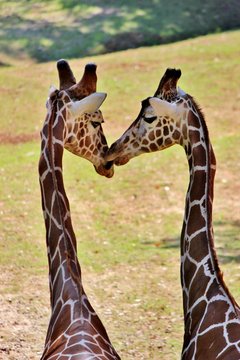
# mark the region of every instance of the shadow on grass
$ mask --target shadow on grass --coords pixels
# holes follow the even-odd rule
[[[181,248],[180,247],[180,234],[179,237],[171,238],[166,238],[162,239],[162,248],[171,249]]]
[[[143,245],[152,246],[163,249],[172,249],[179,248],[180,244],[180,237],[170,238],[166,238],[168,237],[162,239],[161,238],[159,242],[153,241],[146,241],[148,240],[142,241],[142,243]]]
[[[3,67],[7,67],[12,66],[8,63],[4,62],[0,60],[0,68]]]
[[[225,221],[218,221],[214,223],[215,244],[218,258],[219,258],[220,262],[224,264],[233,262],[240,263],[240,220],[238,221],[231,221],[233,222]],[[176,249],[180,247],[180,234],[179,237],[172,237],[166,238],[168,237],[162,239],[158,242],[154,241],[144,241],[143,244],[150,246],[158,247],[162,249]]]
[[[240,220],[236,221],[231,221],[233,222],[225,221],[219,221],[215,222],[215,242],[217,246],[217,253],[219,258],[222,264],[223,263],[240,262]]]
[[[61,10],[58,16],[47,16],[39,20],[36,14],[43,9],[47,15],[48,1],[38,2],[25,0],[8,14],[4,13],[4,6],[0,17],[1,29],[1,36],[0,43],[2,51],[11,56],[20,56],[25,52],[30,57],[40,62],[58,59],[62,57],[72,58],[109,52],[142,46],[147,46],[165,43],[214,32],[238,28],[240,24],[240,9],[237,0],[224,1],[218,0],[195,2],[188,0],[181,2],[174,1],[166,3],[162,0],[156,0],[148,2],[144,0],[132,1],[125,0],[104,2],[99,0],[84,0],[80,2],[75,0],[52,2],[56,7],[60,5]],[[33,4],[36,8],[34,15],[31,11]],[[53,8],[49,8],[50,15]]]

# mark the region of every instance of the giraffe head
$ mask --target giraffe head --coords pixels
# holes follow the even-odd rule
[[[162,150],[175,144],[183,144],[187,135],[186,125],[185,123],[187,114],[184,102],[188,95],[184,93],[181,89],[177,88],[177,82],[181,75],[181,71],[174,69],[167,69],[159,85],[154,97],[150,97],[142,101],[142,106],[139,114],[137,118],[124,133],[110,148],[106,156],[106,160],[113,161],[117,165],[122,165],[126,163],[132,158],[141,154],[155,151]]]
[[[114,172],[112,163],[107,163],[104,157],[108,148],[107,142],[102,129],[103,117],[99,108],[107,96],[105,93],[96,92],[96,86],[97,80],[95,64],[86,64],[83,76],[81,80],[77,83],[68,63],[64,60],[60,60],[57,64],[60,82],[59,86],[59,90],[51,86],[47,106],[48,114],[46,122],[53,116],[54,136],[58,138],[55,140],[62,144],[64,148],[75,154],[88,160],[92,163],[99,174],[108,177],[112,177]]]

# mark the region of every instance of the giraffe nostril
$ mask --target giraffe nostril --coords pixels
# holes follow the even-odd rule
[[[102,164],[98,166],[94,165],[94,167],[97,173],[108,178],[111,178],[114,174],[114,168],[113,163],[114,162],[110,161],[108,162],[104,165]]]
[[[114,162],[112,161],[108,161],[104,166],[104,167],[106,170],[110,170],[113,165]]]

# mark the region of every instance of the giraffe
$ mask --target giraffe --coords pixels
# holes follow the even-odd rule
[[[215,158],[204,117],[199,107],[193,98],[176,86],[182,71],[174,69],[167,69],[154,96],[144,100],[138,117],[119,139],[111,146],[105,159],[113,161],[118,165],[123,165],[137,155],[165,149],[175,144],[183,146],[188,160],[190,177],[188,190],[186,195],[185,210],[181,235],[181,266],[180,270],[183,299],[184,325],[184,338],[181,357],[185,360],[200,360],[204,359],[213,360],[240,360],[240,309],[224,282],[219,266],[214,244],[212,220],[212,210],[214,179],[216,164]]]
[[[69,65],[64,59],[57,63],[60,81],[60,91],[52,87],[47,102],[47,115],[41,133],[41,153],[39,163],[39,175],[42,200],[42,206],[45,222],[49,272],[51,315],[45,342],[45,346],[41,360],[89,360],[93,359],[110,360],[115,360],[120,358],[111,343],[105,328],[90,303],[83,287],[80,265],[78,261],[76,239],[72,226],[69,203],[64,186],[62,168],[62,160],[64,148],[79,156],[91,161],[99,174],[110,178],[113,174],[112,164],[105,166],[104,155],[108,147],[101,125],[103,118],[99,107],[106,97],[105,93],[96,93],[96,64],[87,64],[81,81],[77,84]]]

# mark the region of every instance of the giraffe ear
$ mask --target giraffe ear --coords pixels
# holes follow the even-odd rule
[[[176,115],[177,111],[177,107],[175,103],[170,103],[164,100],[154,97],[152,98],[150,98],[149,101],[150,104],[153,108],[157,116],[168,116],[172,117],[172,116]]]
[[[92,113],[98,110],[101,105],[105,99],[107,95],[106,93],[105,93],[96,92],[92,94],[82,99],[83,100],[68,103],[68,107],[74,116],[79,116],[84,113]]]
[[[48,93],[49,97],[54,94],[57,90],[57,88],[53,85],[51,85],[49,89],[49,95]]]

